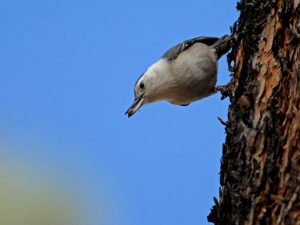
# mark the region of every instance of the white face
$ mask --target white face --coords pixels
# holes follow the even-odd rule
[[[135,100],[133,104],[129,107],[125,114],[128,114],[128,117],[131,117],[138,109],[142,107],[142,106],[145,102],[146,96],[146,88],[144,76],[146,74],[143,74],[139,80],[136,83],[134,90]]]
[[[135,100],[134,102],[129,108],[126,113],[129,117],[133,115],[143,104],[148,103],[159,100],[160,99],[156,96],[159,92],[157,91],[159,86],[160,86],[161,80],[162,74],[165,74],[164,69],[164,62],[161,61],[163,60],[159,60],[159,61],[155,63],[147,69],[147,70],[138,80],[135,85],[134,92],[135,96]]]
[[[128,113],[128,117],[132,116],[138,109],[142,107],[143,104],[148,103],[152,95],[152,91],[153,91],[152,87],[154,83],[155,71],[152,70],[151,67],[147,69],[147,70],[138,80],[135,85],[134,91],[135,99],[134,103],[130,106],[126,113],[127,115]]]
[[[149,67],[141,77],[140,77],[136,83],[135,88],[135,96],[136,98],[142,95],[143,94],[145,98],[144,103],[148,103],[153,102],[153,99],[156,99],[158,93],[158,89],[161,89],[161,85],[165,83],[165,79],[169,77],[167,73],[168,73],[168,65],[164,59],[161,59]]]
[[[142,95],[145,94],[146,87],[145,83],[146,79],[145,80],[143,75],[137,82],[135,86],[134,95],[135,93],[135,98],[137,98]]]

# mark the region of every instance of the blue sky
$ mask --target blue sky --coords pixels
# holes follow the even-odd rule
[[[96,225],[105,220],[102,224],[143,225],[162,224],[166,225],[199,224],[208,224],[206,218],[213,203],[212,196],[218,196],[219,170],[222,145],[225,137],[224,129],[217,119],[218,115],[226,121],[228,100],[221,101],[218,94],[185,107],[178,107],[165,102],[146,105],[129,120],[124,113],[133,100],[133,87],[136,80],[145,69],[156,60],[171,46],[183,40],[203,35],[220,36],[229,33],[229,29],[238,16],[235,6],[235,1],[208,0],[125,1],[117,0],[107,1],[85,0],[87,1],[55,0],[34,1],[2,0],[0,12],[0,71],[1,75],[0,88],[0,131],[2,144],[8,146],[5,154],[12,160],[22,161],[38,170],[54,174],[59,177],[68,185],[79,190],[86,203],[86,209],[89,213],[89,224]],[[223,84],[230,79],[225,57],[219,63],[219,84]]]

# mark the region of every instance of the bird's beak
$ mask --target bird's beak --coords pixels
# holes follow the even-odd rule
[[[144,94],[142,94],[142,95],[136,98],[134,102],[128,109],[125,114],[126,115],[127,113],[128,117],[130,117],[143,105],[145,97],[144,98]]]

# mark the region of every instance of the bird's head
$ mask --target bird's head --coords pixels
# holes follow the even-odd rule
[[[148,103],[148,98],[146,97],[150,94],[149,93],[150,88],[149,87],[151,82],[148,81],[152,79],[149,79],[147,75],[149,73],[146,71],[137,81],[134,88],[134,93],[135,99],[133,103],[128,109],[125,114],[127,114],[129,118],[130,117],[140,108],[141,108],[143,104]]]
[[[128,109],[125,114],[129,117],[131,116],[140,108],[144,105],[144,104],[166,99],[164,97],[165,90],[167,86],[166,83],[168,77],[168,67],[164,60],[160,60],[155,63],[146,70],[140,77],[137,81],[135,85],[134,92],[135,98],[134,102]]]

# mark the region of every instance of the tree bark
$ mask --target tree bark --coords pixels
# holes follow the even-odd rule
[[[226,94],[230,99],[230,103],[226,128],[227,137],[223,147],[220,178],[220,193],[219,200],[215,199],[215,203],[207,220],[217,225],[238,225],[242,224],[277,225],[300,225],[300,71],[300,0],[241,0],[236,7],[240,12],[240,17],[232,29],[233,38],[232,49],[228,56],[228,62],[233,75]]]

